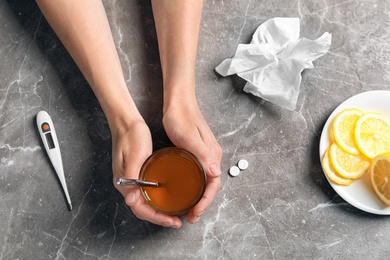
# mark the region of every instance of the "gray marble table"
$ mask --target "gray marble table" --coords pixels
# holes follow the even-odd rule
[[[111,138],[106,119],[92,92],[75,65],[44,19],[32,0],[10,0],[0,2],[0,259],[389,259],[390,223],[388,217],[370,214],[350,206],[335,192],[324,177],[319,158],[319,139],[326,119],[339,104],[355,94],[374,89],[390,90],[390,5],[386,0],[348,1],[301,1],[223,0],[205,1],[200,36],[197,69],[197,95],[202,112],[223,148],[222,175],[222,188],[211,207],[195,225],[185,223],[180,230],[159,227],[135,218],[112,184],[111,159]],[[297,108],[292,112],[241,91],[244,83],[234,77],[221,78],[213,70],[223,60],[233,55],[239,43],[248,43],[255,29],[263,22],[274,17],[301,17],[301,35],[314,40],[325,32],[333,33],[332,46],[327,54],[314,62],[314,69],[304,71]],[[128,85],[140,110],[151,128],[155,149],[170,145],[161,124],[162,93],[160,69],[154,25],[149,1],[105,0],[105,4]],[[52,115],[60,141],[68,187],[74,204],[74,211],[68,211],[59,183],[39,140],[35,124],[36,112],[46,110]],[[228,176],[228,169],[242,158],[249,160],[250,167],[235,178]]]

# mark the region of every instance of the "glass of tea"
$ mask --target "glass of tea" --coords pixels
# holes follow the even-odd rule
[[[199,160],[191,153],[185,150],[175,147],[168,147],[156,151],[146,160],[141,168],[139,179],[152,182],[158,182],[158,187],[140,187],[143,197],[150,206],[157,211],[170,215],[182,215],[186,213],[199,202],[206,188],[206,174]]]

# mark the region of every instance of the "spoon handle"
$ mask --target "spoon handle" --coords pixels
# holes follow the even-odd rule
[[[143,186],[158,187],[158,182],[152,182],[135,179],[123,178],[119,177],[118,179],[117,177],[116,183],[121,186],[129,186],[127,185],[136,186]]]

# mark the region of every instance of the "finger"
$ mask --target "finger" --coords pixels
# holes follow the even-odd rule
[[[138,156],[134,156],[126,155],[128,156],[121,154],[123,155],[117,157],[121,157],[121,161],[116,162],[117,171],[113,171],[118,174],[114,174],[113,178],[114,184],[118,191],[124,196],[131,191],[135,187],[127,186],[121,186],[117,184],[116,179],[119,177],[125,178],[138,179],[139,175],[139,171],[142,166],[143,162],[143,161],[142,157]]]
[[[205,167],[208,174],[216,177],[220,175],[220,166],[222,158],[222,150],[208,126],[199,129],[199,135],[203,142],[198,142],[198,144],[193,148],[196,153],[195,155],[199,158]]]
[[[128,193],[125,198],[126,204],[130,206],[135,216],[140,219],[148,221],[155,224],[167,227],[181,228],[182,224],[181,220],[175,216],[169,216],[161,213],[154,210],[147,204],[145,202],[141,194],[139,189],[135,189]]]
[[[124,168],[124,176],[122,177],[129,178],[138,179],[139,175],[139,172],[146,157],[143,157],[132,154],[133,155],[128,154],[128,155],[124,157],[124,162],[123,160]]]
[[[221,174],[220,165],[222,157],[222,150],[218,143],[214,140],[209,143],[204,143],[201,138],[197,138],[197,140],[193,140],[192,142],[187,144],[188,145],[181,147],[187,150],[194,154],[201,162],[205,169],[207,174],[216,177]]]
[[[206,210],[211,204],[216,195],[220,189],[221,185],[220,177],[216,177],[209,177],[208,180],[206,189],[204,194],[202,198],[194,208],[189,212],[187,216],[187,220],[189,223],[193,223],[197,221],[200,217]]]

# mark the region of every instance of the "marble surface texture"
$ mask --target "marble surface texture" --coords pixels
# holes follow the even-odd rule
[[[257,0],[205,0],[201,27],[197,68],[197,92],[200,108],[223,149],[222,173],[222,189],[209,209],[195,225],[185,223],[180,230],[159,227],[135,218],[111,183],[111,138],[106,119],[92,92],[77,68],[42,16],[32,0],[0,0],[0,259],[389,259],[390,223],[388,217],[366,213],[349,205],[331,188],[322,171],[319,156],[319,140],[326,119],[339,104],[355,94],[374,89],[390,90],[390,6],[387,0],[320,1],[314,0],[271,1]],[[235,77],[220,78],[213,70],[223,60],[233,55],[239,43],[249,43],[254,30],[263,22],[274,17],[301,17],[301,36],[314,40],[327,31],[333,34],[332,45],[327,54],[314,62],[314,69],[304,71],[297,108],[292,112],[241,91],[244,83]],[[170,145],[161,124],[162,91],[161,76],[153,18],[149,1],[104,0],[129,89],[152,131],[155,149]],[[74,204],[74,211],[68,211],[59,183],[40,142],[35,124],[35,116],[39,110],[46,110],[52,115],[60,141],[68,187]],[[242,158],[249,160],[250,167],[235,178],[228,176],[228,169]]]

